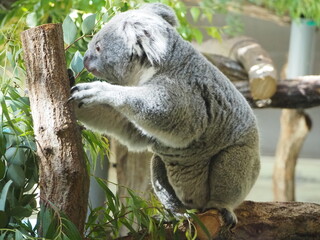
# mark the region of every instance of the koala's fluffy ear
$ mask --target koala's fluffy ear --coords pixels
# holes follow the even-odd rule
[[[167,50],[166,27],[158,24],[157,19],[149,19],[147,25],[139,21],[135,22],[128,21],[124,23],[123,31],[126,37],[125,40],[128,45],[129,49],[131,49],[133,55],[136,55],[140,57],[146,56],[152,65],[156,64],[160,64]]]
[[[178,25],[178,21],[175,13],[173,10],[173,9],[166,5],[159,3],[149,3],[151,4],[146,4],[141,7],[140,9],[146,10],[154,13],[160,16],[164,19],[170,24],[174,27],[175,27]]]

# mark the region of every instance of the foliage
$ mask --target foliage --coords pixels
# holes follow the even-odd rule
[[[296,20],[302,17],[313,20],[318,25],[320,25],[320,1],[316,0],[301,0],[297,1],[289,0],[279,0],[275,1],[273,0],[249,0],[251,3],[262,6],[274,11],[276,14],[281,15],[289,15],[292,19],[296,19]]]
[[[152,196],[150,201],[146,201],[137,195],[130,189],[126,188],[128,195],[122,199],[117,195],[112,193],[108,187],[108,182],[99,178],[95,178],[98,183],[105,193],[106,195],[106,201],[107,209],[101,207],[91,210],[86,226],[86,239],[105,239],[107,235],[111,238],[119,237],[120,230],[124,228],[129,231],[131,236],[135,239],[143,239],[147,234],[149,239],[166,239],[166,229],[168,228],[173,229],[173,239],[178,239],[181,235],[180,228],[184,228],[187,239],[196,239],[196,232],[193,221],[200,222],[192,210],[191,211],[178,219],[170,212],[164,209],[160,202],[153,197]]]
[[[17,90],[8,86],[0,91],[0,178],[0,228],[14,229],[18,229],[24,232],[25,230],[21,224],[23,219],[30,217],[36,208],[36,198],[37,194],[35,192],[38,181],[38,170],[35,152],[36,147],[34,138],[32,132],[32,124],[28,98],[22,97],[18,94]]]

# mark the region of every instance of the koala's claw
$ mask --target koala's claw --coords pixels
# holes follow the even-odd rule
[[[73,92],[74,94],[74,92],[79,90],[78,86],[73,86],[70,90],[71,95]]]
[[[74,100],[74,97],[70,97],[67,101],[67,103],[69,103]]]
[[[235,228],[237,223],[237,219],[236,215],[232,212],[231,212],[225,208],[224,208],[220,210],[220,212],[225,223],[225,224],[230,231],[231,231]]]

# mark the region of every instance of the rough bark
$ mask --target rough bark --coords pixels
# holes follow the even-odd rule
[[[236,87],[244,96],[248,101],[253,108],[284,108],[293,109],[308,108],[315,107],[320,105],[320,76],[305,76],[301,77],[297,77],[296,79],[289,79],[278,81],[276,93],[269,99],[265,100],[254,100],[251,95],[249,85],[247,81],[235,82],[234,83]]]
[[[119,196],[127,196],[127,190],[121,187],[122,186],[128,187],[133,190],[137,193],[142,197],[146,199],[150,197],[151,186],[150,173],[150,162],[152,155],[152,153],[146,151],[137,153],[138,152],[129,152],[127,148],[119,143],[115,139],[111,139],[111,161],[116,163],[117,181],[119,186],[118,190]]]
[[[304,76],[293,79],[278,80],[276,91],[270,99],[260,100],[255,100],[252,96],[250,86],[248,80],[248,75],[239,62],[223,56],[214,54],[203,53],[206,58],[213,64],[219,68],[234,84],[239,91],[243,94],[253,108],[285,108],[294,109],[315,107],[320,105],[320,76],[316,75]]]
[[[80,231],[83,232],[87,208],[89,180],[86,169],[82,146],[80,132],[76,123],[75,117],[73,112],[72,105],[66,104],[69,94],[69,90],[70,86],[67,73],[64,49],[62,28],[61,24],[47,24],[24,31],[21,36],[27,73],[27,83],[29,91],[30,102],[34,126],[34,131],[37,144],[37,153],[39,157],[40,177],[40,199],[43,204],[50,202],[67,215]]]
[[[272,60],[267,52],[254,40],[250,38],[246,37],[237,37],[239,38],[234,38],[227,41],[230,46],[230,53],[235,56],[233,57],[241,63],[248,74],[249,78],[251,93],[253,99],[267,99],[273,96],[276,91],[277,81],[277,74]]]
[[[310,130],[311,126],[310,118],[308,116],[304,111],[284,109],[281,115],[281,131],[276,153],[275,160],[274,170],[273,175],[273,185],[274,201],[295,201],[295,168],[297,159],[306,137]]]
[[[248,81],[248,74],[244,69],[242,65],[239,62],[227,57],[221,55],[205,53],[202,53],[207,59],[210,62],[214,65],[228,77],[232,82],[243,81]]]
[[[212,239],[229,240],[289,240],[287,239],[302,240],[309,239],[316,240],[320,239],[320,205],[313,203],[287,202],[260,202],[244,201],[235,211],[238,218],[238,223],[236,227],[232,232],[224,231],[223,226],[221,223],[221,217],[219,214],[209,213],[205,219],[200,216],[200,218],[206,226],[210,226],[211,233],[214,238]],[[173,230],[169,228],[166,231],[166,235],[168,240],[172,239],[170,233]],[[207,240],[206,234],[199,236],[199,240]],[[183,228],[179,230],[182,232],[180,239],[186,239],[183,236]],[[128,240],[133,239],[131,236],[120,238]],[[219,231],[219,238],[216,237]],[[148,236],[142,239],[149,239]]]

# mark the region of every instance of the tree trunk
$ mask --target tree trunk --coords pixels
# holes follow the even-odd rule
[[[152,191],[151,185],[150,174],[150,162],[152,155],[152,153],[146,151],[137,153],[128,151],[127,147],[122,145],[113,138],[112,138],[110,143],[111,147],[111,161],[116,163],[116,167],[117,179],[119,187],[118,190],[119,196],[127,196],[127,191],[122,186],[128,187],[136,192],[140,196],[146,199],[150,199],[150,191]]]
[[[40,197],[42,204],[51,203],[55,205],[58,209],[66,214],[76,226],[82,234],[83,232],[87,209],[89,180],[86,168],[82,146],[80,131],[77,125],[73,111],[72,106],[66,103],[69,96],[69,92],[70,84],[68,78],[65,58],[62,27],[61,24],[47,24],[24,31],[21,36],[27,73],[27,81],[29,92],[31,108],[37,145],[37,153],[39,157],[40,179]]]
[[[275,163],[273,175],[273,184],[274,200],[279,201],[295,201],[295,168],[297,159],[305,139],[311,127],[311,123],[310,119],[304,111],[284,109],[281,115],[281,132],[277,149],[275,159]]]

